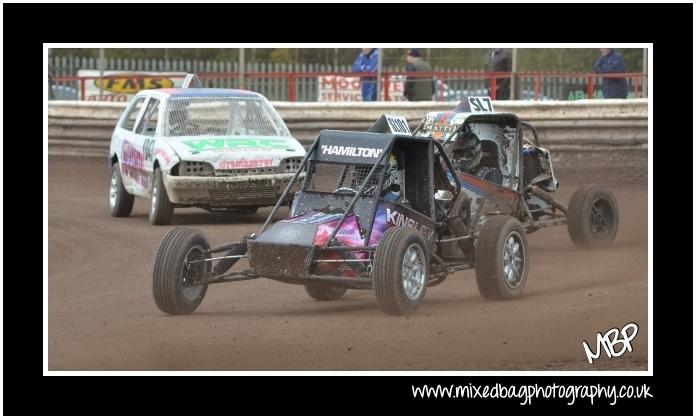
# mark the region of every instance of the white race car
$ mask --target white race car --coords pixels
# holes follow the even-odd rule
[[[281,117],[266,98],[260,94],[243,90],[200,88],[169,88],[141,91],[131,100],[117,124],[112,137],[109,155],[111,174],[109,193],[109,208],[114,217],[130,216],[135,195],[150,199],[149,219],[152,224],[169,224],[175,207],[200,207],[210,211],[219,210],[253,213],[261,206],[275,205],[306,153],[302,145],[292,137]]]

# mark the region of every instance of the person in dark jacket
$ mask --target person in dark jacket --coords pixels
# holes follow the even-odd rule
[[[411,76],[407,76],[404,86],[404,96],[410,101],[431,101],[434,93],[434,80],[432,76],[425,76],[421,77]],[[407,51],[407,64],[405,70],[408,72],[415,72],[419,71],[426,72],[431,72],[433,71],[430,65],[420,57],[420,51],[417,49],[411,49]]]
[[[497,48],[499,49],[493,49],[488,52],[485,68],[486,72],[510,72],[512,67],[511,49]],[[496,89],[495,100],[508,100],[510,97],[510,86],[511,82],[509,77],[503,78],[496,78]],[[490,90],[489,88],[489,96],[492,96]]]
[[[600,57],[595,61],[593,68],[595,72],[600,74],[613,73],[625,73],[626,69],[624,60],[621,54],[612,49],[606,48],[602,48]],[[603,77],[602,86],[603,98],[626,98],[628,89],[626,79],[613,77]]]
[[[352,71],[357,72],[374,73],[377,71],[378,59],[378,51],[374,48],[362,48],[362,52],[358,56],[352,66]],[[362,101],[377,101],[377,94],[376,77],[372,76],[367,76],[365,77],[361,77],[361,87]]]

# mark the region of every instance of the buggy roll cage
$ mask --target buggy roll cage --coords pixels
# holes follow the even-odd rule
[[[350,203],[343,212],[341,217],[332,232],[327,241],[326,249],[340,249],[346,246],[331,246],[332,241],[341,227],[348,215],[353,209],[358,200],[361,196],[372,178],[378,167],[384,165],[384,161],[390,154],[392,150],[394,142],[398,139],[410,139],[418,141],[429,140],[434,146],[455,180],[457,179],[456,173],[444,150],[439,142],[431,138],[416,137],[405,135],[383,134],[370,133],[373,135],[380,135],[392,137],[388,140],[388,143],[366,176]],[[257,236],[264,232],[277,212],[283,202],[305,168],[310,160],[315,154],[322,136],[333,130],[322,130],[317,138],[310,147],[295,173],[270,213],[260,230],[256,235]],[[362,250],[367,251],[374,250],[374,247],[367,245],[373,228],[374,220],[370,224],[366,233],[364,247],[351,247],[350,250]],[[461,191],[461,186],[459,182],[455,181],[453,187],[454,200]],[[380,191],[383,183],[384,173],[382,173],[375,189],[376,191]],[[444,216],[449,217],[450,207]],[[357,135],[361,135],[361,132],[352,132]],[[433,151],[433,158],[437,154]],[[377,206],[372,210],[376,212]],[[333,131],[336,132],[346,132],[344,131]]]
[[[518,174],[519,181],[517,190],[507,187],[505,187],[518,193],[524,192],[523,183],[523,166],[521,157],[524,140],[522,133],[522,129],[528,129],[532,131],[535,145],[539,146],[538,134],[536,128],[530,124],[522,121],[515,115],[511,113],[497,113],[482,113],[469,115],[444,141],[432,140],[436,143],[443,146],[449,143],[458,133],[468,130],[468,122],[486,122],[486,118],[498,119],[510,118],[520,128],[518,131],[518,150],[513,156],[513,166],[518,167]],[[416,132],[422,127],[422,123],[413,131]]]
[[[529,129],[533,134],[533,139],[534,137],[533,143],[538,147],[540,147],[540,145],[536,128],[532,125],[528,123],[523,121],[519,121],[519,123],[523,129],[524,128]]]

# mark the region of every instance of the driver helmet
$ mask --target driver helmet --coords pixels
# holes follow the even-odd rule
[[[481,160],[482,154],[482,150],[481,143],[477,135],[471,132],[461,132],[455,142],[452,152],[452,159],[458,169],[464,171],[471,172],[478,165]]]

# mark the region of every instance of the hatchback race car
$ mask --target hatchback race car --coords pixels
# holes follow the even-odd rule
[[[574,193],[567,208],[549,194],[558,187],[548,151],[539,146],[535,129],[509,113],[494,113],[489,98],[465,98],[453,112],[428,114],[412,134],[403,117],[382,116],[367,132],[322,130],[260,231],[234,242],[212,248],[201,231],[182,226],[171,230],[162,239],[154,261],[153,286],[155,301],[160,310],[172,314],[192,313],[200,304],[209,284],[266,277],[287,283],[304,285],[308,294],[318,300],[334,300],[343,296],[347,289],[374,289],[380,309],[389,314],[402,315],[414,312],[424,298],[427,287],[441,284],[450,273],[475,268],[478,289],[485,299],[502,300],[520,297],[526,284],[529,265],[528,234],[547,226],[567,224],[572,241],[580,247],[600,247],[612,244],[618,229],[618,208],[612,191],[599,185],[582,187]],[[281,203],[306,168],[306,172],[287,219],[271,223]],[[248,259],[249,268],[230,273],[230,268],[241,258]],[[524,130],[531,131],[533,140],[524,140]]]
[[[239,211],[253,214],[258,207],[274,205],[297,169],[305,154],[305,149],[290,133],[281,117],[266,98],[258,93],[242,90],[201,88],[169,88],[141,91],[132,99],[119,120],[112,136],[108,163],[111,170],[109,193],[109,208],[114,217],[130,216],[135,196],[149,198],[149,221],[153,224],[170,224],[175,207],[198,207],[211,211]],[[284,203],[289,204],[291,196],[285,195]]]

